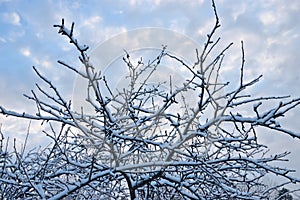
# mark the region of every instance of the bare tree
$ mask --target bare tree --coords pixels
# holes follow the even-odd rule
[[[300,182],[300,180],[290,175],[291,170],[271,165],[275,161],[286,161],[287,152],[269,156],[267,146],[258,143],[256,130],[260,127],[283,133],[298,139],[300,135],[280,126],[278,119],[282,118],[286,113],[300,104],[300,99],[291,99],[287,96],[252,97],[246,90],[258,82],[262,76],[245,82],[244,73],[245,58],[243,43],[241,41],[241,61],[239,81],[234,90],[226,91],[230,83],[220,81],[222,62],[231,44],[219,52],[215,52],[220,42],[220,38],[214,38],[220,25],[214,1],[212,3],[216,23],[209,34],[202,50],[195,49],[196,60],[192,66],[167,51],[167,46],[163,46],[161,53],[151,61],[144,63],[142,59],[135,64],[126,50],[123,59],[128,71],[128,87],[111,90],[110,83],[101,72],[96,71],[89,59],[86,45],[80,45],[73,35],[74,22],[69,30],[62,19],[61,25],[54,25],[62,35],[66,36],[78,51],[80,61],[84,66],[84,72],[62,61],[57,61],[88,82],[86,100],[95,112],[86,114],[84,108],[80,111],[72,109],[71,102],[64,98],[54,84],[34,67],[34,71],[49,89],[37,84],[37,91],[32,91],[31,96],[25,95],[37,105],[37,114],[19,113],[0,107],[0,113],[4,115],[48,122],[52,131],[44,133],[54,141],[44,149],[35,149],[26,153],[15,148],[12,153],[7,150],[7,142],[1,133],[0,176],[1,199],[60,199],[65,198],[88,199],[222,199],[267,199],[271,193],[285,185]],[[161,63],[168,59],[175,61],[183,68],[189,71],[189,77],[182,83],[173,83],[172,78],[166,75],[166,81],[154,84],[148,82],[155,71],[161,67]],[[263,179],[268,173],[286,178],[286,182],[271,187],[264,183]],[[197,99],[195,104],[187,104],[187,98],[193,94]],[[265,101],[272,102],[273,108],[264,107]],[[54,124],[62,124],[59,129]],[[241,112],[246,107],[248,112]],[[210,55],[216,55],[211,60]]]

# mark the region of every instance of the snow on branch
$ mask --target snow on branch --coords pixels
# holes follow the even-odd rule
[[[246,82],[245,75],[246,62],[243,41],[241,45],[241,57],[240,76],[236,88],[229,91],[229,82],[224,82],[220,79],[222,64],[232,43],[220,51],[216,51],[221,40],[219,36],[215,41],[217,32],[221,26],[214,1],[212,1],[215,23],[204,44],[203,49],[196,49],[194,65],[190,65],[180,58],[167,52],[167,46],[163,46],[160,53],[146,64],[141,58],[136,64],[125,49],[123,60],[128,72],[128,86],[114,90],[110,88],[111,81],[101,72],[97,72],[90,61],[87,54],[88,46],[80,44],[74,36],[74,22],[69,30],[63,21],[54,27],[73,44],[79,54],[79,59],[84,68],[83,72],[61,60],[57,62],[87,81],[87,95],[85,100],[93,109],[93,113],[86,113],[83,108],[79,111],[72,108],[71,101],[64,98],[57,87],[34,67],[34,71],[47,87],[47,89],[36,83],[37,90],[32,90],[31,95],[24,95],[36,105],[37,111],[35,115],[10,111],[1,106],[0,113],[4,115],[48,122],[51,131],[44,131],[45,135],[52,140],[52,144],[42,149],[34,149],[25,154],[17,151],[7,152],[6,138],[1,133],[0,174],[0,193],[4,199],[29,199],[33,198],[50,199],[72,198],[87,199],[93,198],[102,199],[157,199],[261,199],[268,198],[283,186],[292,183],[300,183],[299,178],[291,176],[292,170],[276,166],[272,163],[287,161],[286,157],[290,152],[267,155],[269,148],[258,141],[259,133],[257,128],[262,127],[300,139],[300,134],[280,125],[280,118],[285,117],[287,113],[299,106],[300,98],[292,99],[288,96],[272,96],[252,97],[248,89],[258,83],[262,76]],[[183,83],[176,83],[170,75],[165,74],[165,81],[154,83],[150,82],[155,73],[163,67],[161,63],[168,59],[176,62],[181,69],[185,69],[189,75]],[[285,178],[285,182],[272,186],[265,183],[263,178],[270,174]],[[195,104],[186,103],[191,96],[196,98]],[[271,108],[264,105],[270,101],[275,102]],[[60,128],[52,126],[55,121],[61,124]],[[210,59],[212,54],[217,56]]]

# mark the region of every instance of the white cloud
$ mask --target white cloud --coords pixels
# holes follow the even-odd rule
[[[209,20],[207,20],[203,25],[198,28],[197,33],[198,35],[202,36],[206,36],[211,30],[215,22],[215,20],[213,19]]]
[[[21,24],[20,20],[21,22],[20,16],[15,12],[11,12],[13,13],[3,13],[2,15],[3,19],[2,20],[7,23],[15,25],[21,25]]]
[[[20,50],[21,54],[27,57],[29,57],[31,54],[31,52],[29,48],[27,47],[25,48],[21,48]]]
[[[0,0],[0,4],[3,3],[12,1],[10,0]]]
[[[159,6],[160,5],[162,1],[160,0],[154,0],[154,4],[157,6]]]
[[[40,66],[47,69],[48,70],[50,70],[51,67],[53,67],[53,63],[47,59],[46,58],[42,59],[38,58],[33,58],[32,60],[34,61],[35,65]]]
[[[81,42],[88,44],[91,48],[92,50],[92,48],[100,43],[104,42],[106,40],[115,36],[119,34],[120,33],[125,32],[128,30],[124,27],[111,27],[93,26],[84,26],[77,31],[80,32],[81,40]],[[67,50],[68,50],[68,46],[63,47]]]
[[[270,25],[277,21],[276,19],[276,15],[272,12],[271,11],[262,13],[261,14],[259,17],[261,22],[265,25]]]
[[[178,18],[180,19],[175,19],[170,21],[170,29],[173,30],[177,31],[181,33],[185,33],[187,24],[189,23],[189,19],[187,18]]]
[[[83,22],[83,26],[93,27],[97,26],[95,25],[102,21],[102,18],[99,16],[93,16],[91,17],[90,17]]]
[[[25,30],[21,29],[23,30],[13,31],[9,32],[9,34],[7,38],[7,40],[10,40],[8,41],[13,42],[17,40],[25,35]]]
[[[139,1],[135,0],[130,0],[130,4],[131,6],[135,6],[135,5],[139,4]]]
[[[0,42],[2,43],[6,43],[7,41],[5,38],[1,37],[0,38]]]
[[[232,14],[231,14],[234,20],[237,20],[240,16],[246,12],[246,7],[247,9],[246,3],[243,3],[240,5],[233,4],[236,6],[233,6]]]

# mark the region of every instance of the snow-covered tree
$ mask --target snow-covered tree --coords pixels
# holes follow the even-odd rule
[[[285,188],[281,188],[283,189],[279,190],[278,195],[278,200],[293,200],[293,197],[289,194],[289,190]]]
[[[128,71],[128,85],[113,91],[110,87],[110,82],[102,72],[96,71],[87,54],[88,47],[79,43],[74,37],[74,22],[69,30],[63,23],[53,26],[59,29],[59,33],[67,37],[78,51],[80,62],[85,67],[83,71],[62,61],[58,62],[87,81],[87,93],[86,102],[93,108],[93,112],[86,113],[84,107],[79,111],[72,108],[71,101],[64,98],[54,84],[34,67],[34,71],[49,89],[37,84],[37,91],[32,91],[32,96],[27,96],[37,107],[36,114],[10,111],[1,106],[0,113],[4,115],[48,122],[51,132],[45,132],[46,136],[52,139],[53,143],[45,148],[32,150],[26,153],[15,148],[13,152],[8,152],[7,141],[1,132],[0,177],[0,199],[167,199],[266,199],[276,190],[287,184],[300,182],[300,180],[290,175],[291,170],[273,165],[273,161],[286,161],[287,152],[269,156],[267,146],[259,143],[257,129],[261,127],[299,139],[300,135],[280,125],[279,121],[286,113],[300,104],[300,98],[295,99],[285,96],[252,97],[248,89],[261,80],[261,76],[246,82],[244,46],[241,41],[241,61],[239,81],[235,83],[224,82],[220,79],[222,64],[225,54],[232,44],[216,53],[221,38],[214,38],[220,25],[215,5],[212,0],[215,17],[215,24],[208,36],[203,49],[195,49],[195,62],[191,65],[169,52],[167,46],[163,46],[161,52],[151,61],[145,62],[141,59],[135,63],[130,54],[125,51],[123,59]],[[190,73],[184,83],[174,83],[172,77],[165,73],[165,81],[155,83],[148,81],[165,60],[173,60]],[[268,186],[262,179],[270,173],[284,178],[286,181],[274,186]],[[197,98],[193,105],[187,102],[191,95]]]

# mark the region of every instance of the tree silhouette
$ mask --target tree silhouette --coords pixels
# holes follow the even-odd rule
[[[123,59],[128,71],[128,86],[113,91],[110,87],[110,81],[100,72],[96,71],[87,54],[88,46],[80,44],[74,36],[74,22],[69,30],[63,23],[53,26],[59,29],[59,33],[67,37],[79,53],[79,59],[84,67],[83,71],[62,61],[57,62],[88,82],[86,102],[93,108],[93,113],[85,113],[84,109],[77,111],[72,108],[71,101],[64,98],[57,87],[34,67],[35,72],[45,85],[36,84],[37,90],[25,96],[38,106],[36,114],[22,113],[10,111],[1,106],[0,113],[4,115],[42,121],[48,123],[52,131],[44,133],[54,142],[44,149],[33,150],[26,153],[17,151],[16,146],[13,152],[8,152],[6,139],[1,135],[0,191],[2,199],[60,199],[64,198],[89,199],[247,199],[266,198],[277,189],[290,183],[298,183],[300,180],[290,175],[293,170],[271,165],[275,161],[286,161],[288,152],[267,156],[268,148],[258,142],[257,128],[261,127],[286,134],[298,139],[300,135],[280,126],[279,119],[300,104],[300,98],[292,99],[287,96],[252,97],[247,89],[259,82],[262,76],[246,81],[244,77],[245,59],[243,43],[241,41],[241,61],[239,81],[234,89],[228,90],[230,82],[224,82],[220,79],[222,64],[226,53],[232,43],[219,52],[215,52],[221,39],[215,37],[220,24],[214,1],[211,1],[215,17],[215,24],[208,36],[203,48],[195,51],[196,61],[191,65],[167,51],[167,46],[163,46],[161,52],[152,60],[146,63],[141,60],[136,63],[132,61],[131,55],[125,51]],[[165,75],[166,82],[149,83],[150,78],[168,58],[177,62],[178,66],[189,71],[189,77],[182,83],[175,83],[169,75]],[[263,178],[269,173],[285,178],[286,182],[270,187],[264,183]],[[197,97],[195,105],[186,103],[190,95]],[[267,102],[272,102],[272,108],[263,105]],[[248,112],[241,112],[246,107]],[[61,124],[59,129],[54,124]],[[216,55],[211,60],[210,55]],[[257,190],[258,186],[264,190]]]

